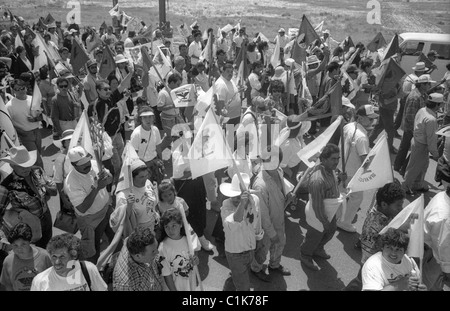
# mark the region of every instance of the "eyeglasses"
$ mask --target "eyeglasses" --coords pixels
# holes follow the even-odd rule
[[[66,84],[64,85],[60,85],[57,87],[62,88],[68,88],[68,85]]]
[[[109,91],[111,89],[109,88],[103,88],[104,91]]]

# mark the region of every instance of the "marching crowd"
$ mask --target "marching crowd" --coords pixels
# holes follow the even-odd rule
[[[364,199],[364,191],[345,194],[345,185],[367,161],[381,131],[386,131],[389,153],[395,157],[393,167],[405,180],[388,181],[376,191],[373,206],[369,206],[357,247],[362,251],[361,268],[344,290],[441,290],[450,282],[449,231],[450,199],[450,137],[436,133],[450,124],[450,62],[442,81],[432,81],[430,74],[433,70],[420,61],[408,72],[390,84],[376,71],[399,61],[402,53],[389,44],[384,50],[354,43],[348,37],[341,43],[332,38],[328,30],[318,33],[313,29],[290,37],[282,27],[272,41],[261,34],[249,35],[243,26],[222,28],[216,37],[211,27],[203,33],[195,22],[184,42],[175,47],[171,27],[164,25],[153,30],[143,24],[138,32],[104,25],[99,29],[71,24],[64,28],[59,20],[41,18],[34,26],[9,11],[4,14],[12,23],[0,33],[0,102],[2,110],[10,119],[16,134],[10,137],[5,122],[2,126],[0,169],[1,265],[0,288],[9,291],[44,290],[193,291],[200,285],[197,251],[211,251],[219,244],[223,244],[234,287],[239,291],[251,290],[250,274],[267,283],[274,272],[287,277],[292,274],[281,261],[286,241],[285,210],[299,208],[299,198],[307,193],[305,216],[308,227],[300,248],[299,260],[306,269],[319,270],[316,259],[331,259],[324,247],[339,229],[352,233],[357,231],[353,223]],[[198,176],[191,165],[191,150],[198,135],[192,131],[211,115],[227,131],[233,160],[225,167],[210,170]],[[421,266],[417,259],[407,255],[410,228],[417,219],[415,214],[399,227],[379,234],[401,211],[406,197],[429,191],[425,178],[431,156],[437,163],[436,180],[442,187],[424,209],[424,255]],[[313,159],[317,164],[307,167],[298,154],[339,118],[342,125]],[[51,171],[44,170],[42,136],[44,128],[52,131],[54,144],[60,149]],[[202,158],[214,163],[214,132],[200,137]],[[179,105],[173,91],[192,84],[194,105]],[[220,215],[212,233],[212,242],[205,237],[207,206]],[[51,196],[59,196],[60,210],[53,220],[48,203]],[[212,95],[207,107],[198,106],[209,91]],[[53,226],[68,232],[52,237]],[[426,57],[432,63],[439,55],[432,50]],[[130,49],[140,47],[137,59],[130,56]],[[84,136],[78,132],[84,121],[88,126]],[[401,140],[398,151],[393,144],[395,139]],[[47,62],[39,62],[43,52]],[[305,28],[311,25],[304,16]]]

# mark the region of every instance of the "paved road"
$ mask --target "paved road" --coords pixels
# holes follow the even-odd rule
[[[353,247],[359,236],[359,233],[349,233],[338,230],[334,237],[325,247],[326,251],[332,256],[330,260],[318,260],[318,265],[322,267],[320,271],[314,272],[303,266],[299,261],[300,245],[304,237],[306,230],[304,211],[305,202],[300,202],[298,208],[294,212],[287,210],[286,215],[286,226],[287,244],[284,251],[281,263],[292,271],[292,276],[283,276],[276,274],[271,274],[271,283],[265,283],[252,276],[251,280],[254,291],[297,291],[301,290],[318,291],[339,291],[354,278],[359,268],[360,252]],[[211,252],[199,251],[200,262],[199,269],[204,289],[212,291],[232,290],[233,288],[223,249],[223,245],[217,244],[217,248]],[[58,150],[52,143],[52,137],[49,130],[43,129],[43,151],[45,171],[52,175],[53,163]],[[360,233],[368,209],[375,191],[366,191],[355,225]],[[425,196],[426,204],[439,191],[444,188],[438,189],[434,177],[436,165],[435,161],[430,161],[430,165],[426,178],[431,189]],[[209,238],[219,214],[208,210],[206,235],[215,245],[214,238]],[[54,219],[59,207],[59,198],[55,197],[48,202]],[[405,205],[417,198],[408,196]],[[401,176],[394,172],[397,179],[404,181]],[[398,148],[399,140],[395,138],[394,145]],[[60,234],[60,230],[54,228],[54,234]]]

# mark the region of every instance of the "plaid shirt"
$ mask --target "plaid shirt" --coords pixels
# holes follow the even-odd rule
[[[163,285],[164,281],[159,271],[157,262],[155,259],[150,266],[135,261],[131,256],[126,246],[126,241],[120,253],[114,268],[113,277],[113,291],[163,291],[164,289]]]
[[[0,214],[1,218],[10,202],[13,208],[24,209],[36,216],[40,218],[48,209],[47,202],[50,196],[55,196],[57,192],[56,184],[46,176],[44,171],[41,167],[33,166],[30,174],[32,185],[29,185],[25,179],[19,176],[13,171],[0,185]]]
[[[424,95],[422,95],[418,89],[413,89],[406,99],[403,121],[403,130],[413,132],[414,128],[414,123],[415,117],[417,113],[421,108],[425,107],[425,102]]]

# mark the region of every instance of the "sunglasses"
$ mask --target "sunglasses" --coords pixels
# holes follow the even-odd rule
[[[109,91],[111,89],[109,88],[103,88],[104,91]]]
[[[22,91],[27,89],[27,86],[20,86],[22,87],[17,87],[13,89],[16,91]]]
[[[57,86],[60,88],[68,88],[68,85],[66,84],[62,85]]]

